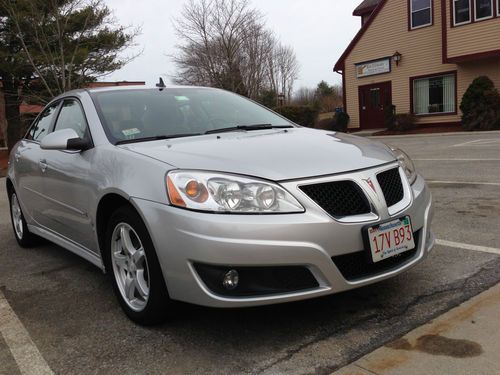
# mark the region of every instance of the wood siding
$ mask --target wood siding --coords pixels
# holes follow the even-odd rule
[[[433,26],[408,31],[408,2],[401,0],[388,0],[385,5],[345,60],[345,81],[346,109],[351,118],[349,128],[360,128],[360,122],[358,88],[360,86],[389,81],[392,81],[392,101],[396,108],[396,113],[409,113],[411,109],[410,78],[453,71],[457,71],[457,114],[449,115],[431,115],[419,116],[417,120],[419,124],[448,123],[455,123],[460,121],[461,114],[458,108],[463,94],[474,78],[480,75],[489,75],[495,82],[500,90],[500,58],[474,61],[473,63],[451,64],[443,64],[441,1],[433,0]],[[397,51],[402,54],[402,60],[398,66],[393,62],[391,72],[384,74],[357,79],[355,68],[356,63],[392,56]],[[450,12],[446,17],[449,23]]]
[[[447,57],[451,59],[462,56],[500,50],[500,17],[496,16],[495,18],[479,21],[454,27],[452,26],[453,18],[453,7],[450,0],[445,0],[447,9],[447,18],[449,21],[447,25]]]
[[[500,90],[500,58],[493,58],[491,59],[487,59],[464,63],[459,64],[457,65],[458,77],[458,83],[457,87],[458,91],[458,104],[460,104],[463,95],[472,81],[479,76],[488,76],[495,84],[496,88]]]

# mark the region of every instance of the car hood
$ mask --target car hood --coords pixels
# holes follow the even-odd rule
[[[368,168],[395,160],[390,150],[384,144],[348,134],[301,128],[280,129],[225,133],[132,144],[120,146],[129,150],[167,163],[177,168],[219,171],[254,176],[277,181],[327,175]]]

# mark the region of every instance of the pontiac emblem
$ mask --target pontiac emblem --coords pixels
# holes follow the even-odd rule
[[[376,192],[376,190],[374,185],[371,179],[372,178],[367,178],[369,179],[363,179],[363,181],[365,181],[373,191],[375,194]]]

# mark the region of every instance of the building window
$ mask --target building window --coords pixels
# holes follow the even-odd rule
[[[491,0],[475,0],[475,20],[480,20],[490,18],[494,17],[493,16],[493,1]]]
[[[454,74],[448,74],[450,75],[437,76],[420,79],[415,79],[413,82],[413,112],[417,115],[423,115],[445,113],[456,113],[456,92],[455,87],[456,83]]]
[[[500,18],[500,0],[497,0],[497,14]]]
[[[432,0],[410,0],[411,24],[411,29],[421,28],[432,24]]]
[[[471,0],[453,0],[454,20],[454,25],[459,25],[469,23],[471,22]]]

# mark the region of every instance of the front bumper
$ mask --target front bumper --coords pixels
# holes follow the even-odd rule
[[[294,301],[336,293],[377,282],[395,276],[422,261],[433,247],[434,238],[429,228],[433,215],[431,195],[422,177],[418,177],[412,186],[407,185],[409,204],[397,212],[393,212],[389,209],[379,210],[377,217],[367,217],[362,221],[338,220],[331,217],[313,202],[299,193],[297,181],[282,183],[306,208],[306,213],[275,215],[228,215],[195,212],[132,197],[132,202],[139,210],[149,230],[158,255],[170,296],[174,300],[214,307],[244,307]],[[411,217],[414,232],[418,233],[418,247],[413,257],[386,272],[353,281],[346,280],[331,258],[335,256],[364,250],[362,227],[393,217],[401,217],[406,215]],[[212,292],[200,278],[194,267],[195,263],[214,265],[249,266],[303,266],[309,269],[319,285],[315,288],[303,291],[259,296],[225,296]]]

